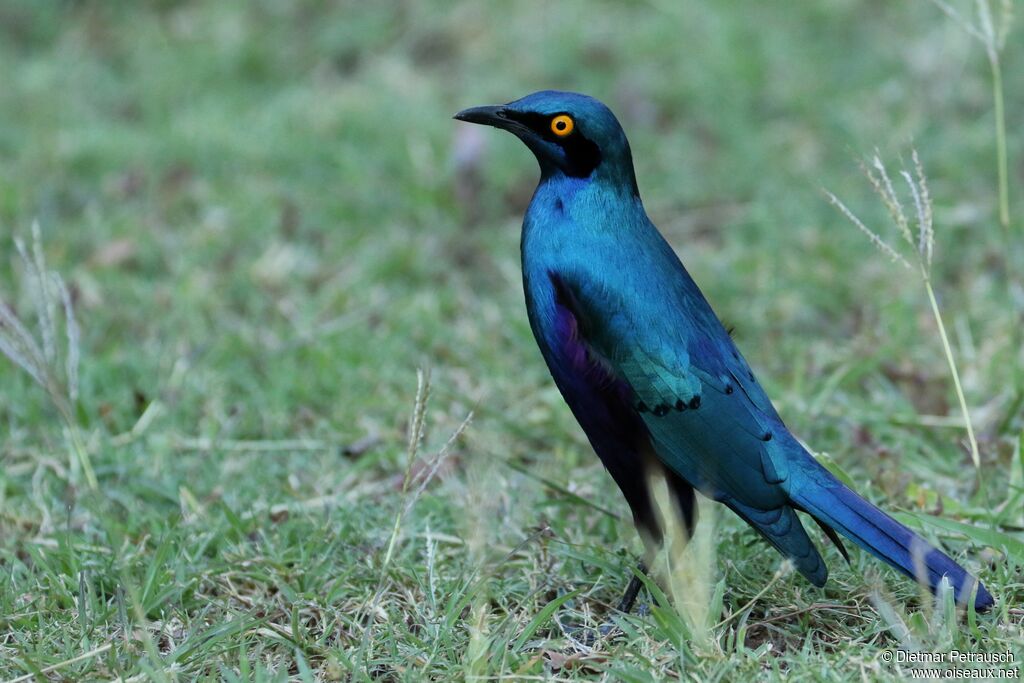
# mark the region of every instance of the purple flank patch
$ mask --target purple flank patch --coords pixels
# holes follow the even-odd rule
[[[573,293],[556,273],[548,272],[554,291],[555,318],[554,325],[556,336],[554,347],[561,357],[559,361],[567,380],[588,393],[595,399],[599,398],[620,411],[633,403],[633,391],[627,383],[617,376],[604,360],[590,348],[580,328],[577,303]],[[627,414],[633,411],[629,408]]]
[[[589,355],[585,344],[579,335],[578,323],[576,318],[570,310],[560,304],[556,304],[556,327],[557,335],[563,355],[573,370],[580,374],[587,372],[590,365]]]
[[[556,314],[555,327],[560,351],[570,373],[579,382],[588,386],[593,390],[601,394],[610,394],[609,398],[613,397],[627,404],[631,402],[633,392],[626,382],[615,376],[613,372],[600,357],[596,357],[580,334],[578,321],[572,311],[560,302],[556,302]]]

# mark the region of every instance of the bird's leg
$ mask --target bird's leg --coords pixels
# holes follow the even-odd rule
[[[629,614],[634,606],[639,593],[643,586],[643,582],[635,573],[631,578],[623,596],[617,607],[618,611]],[[645,562],[640,561],[637,566],[639,573],[646,576],[648,572]]]
[[[578,626],[565,628],[566,633],[587,647],[593,646],[598,638],[607,637],[617,629],[615,622],[607,621],[595,629]],[[615,609],[622,613],[627,614],[631,612],[636,603],[639,593],[643,587],[643,581],[635,573],[631,578],[623,596]],[[637,566],[639,573],[645,576],[649,573],[645,563],[641,561]]]

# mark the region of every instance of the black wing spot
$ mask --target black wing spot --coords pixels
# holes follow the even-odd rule
[[[731,385],[726,385],[725,390],[726,395],[730,395],[734,393],[734,389],[732,385],[730,384]]]
[[[701,397],[698,395],[694,395],[690,400],[688,406],[690,409],[695,410],[699,408],[701,404]]]
[[[637,403],[636,408],[638,412],[643,413],[648,411],[649,409],[645,402],[641,401]]]
[[[670,408],[667,404],[658,404],[653,410],[653,414],[658,417],[662,417],[669,412]]]
[[[686,410],[687,406],[685,402],[681,399],[677,399],[674,407],[678,411],[682,412],[682,411]]]
[[[766,442],[771,441],[773,437],[773,436],[772,432],[768,431],[762,436],[762,440]]]

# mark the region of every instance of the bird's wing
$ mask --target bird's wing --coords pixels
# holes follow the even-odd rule
[[[730,507],[787,557],[814,585],[823,585],[827,577],[827,568],[792,508],[786,488],[788,476],[788,451],[799,446],[783,425],[726,332],[696,289],[695,309],[673,308],[642,317],[636,311],[646,303],[635,298],[628,306],[623,294],[577,273],[550,275],[560,300],[572,309],[580,325],[578,332],[590,356],[633,390],[634,405],[650,433],[654,450],[665,465],[695,487]]]
[[[580,334],[594,356],[633,390],[635,408],[641,415],[665,464],[707,493],[761,509],[770,509],[784,502],[786,493],[779,486],[788,478],[785,451],[793,437],[786,430],[763,390],[706,302],[700,297],[689,310],[680,306],[648,312],[639,297],[627,302],[626,295],[578,271],[549,274],[561,299],[571,306],[580,322]]]

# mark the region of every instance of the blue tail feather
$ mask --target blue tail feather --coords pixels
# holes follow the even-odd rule
[[[723,502],[754,528],[774,547],[793,562],[796,569],[814,585],[819,587],[823,587],[828,577],[827,568],[817,549],[809,538],[796,513],[790,506],[785,505],[772,510],[758,510],[731,499],[724,499]]]
[[[907,576],[923,582],[934,592],[944,576],[948,579],[958,602],[966,602],[977,584],[977,592],[974,603],[976,611],[988,610],[994,603],[992,596],[978,580],[940,550],[845,486],[822,467],[823,476],[791,492],[792,500],[812,515],[839,531],[860,546]]]

